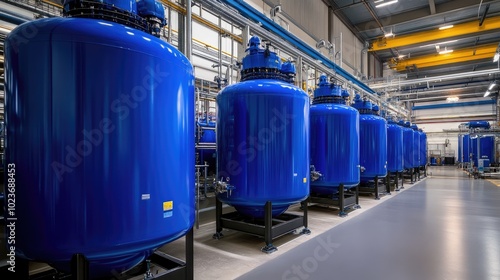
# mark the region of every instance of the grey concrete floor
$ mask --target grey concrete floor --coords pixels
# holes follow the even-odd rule
[[[327,279],[414,280],[432,279],[437,280],[500,280],[500,188],[485,180],[470,178],[455,167],[430,167],[429,178],[389,200],[383,201],[378,205],[307,241],[241,276],[237,279]]]
[[[412,185],[406,180],[404,189],[399,192],[393,191],[391,195],[382,196],[380,200],[375,200],[373,196],[360,196],[361,209],[351,211],[346,218],[338,217],[338,209],[315,206],[309,207],[309,229],[313,232],[309,235],[303,235],[296,233],[287,234],[273,241],[273,245],[278,246],[278,251],[271,254],[262,253],[260,249],[265,245],[262,238],[257,237],[231,230],[223,230],[224,238],[216,240],[211,237],[215,232],[215,215],[213,211],[203,213],[200,217],[200,224],[199,229],[195,229],[194,236],[194,269],[195,279],[209,280],[214,279],[235,279],[250,272],[244,279],[282,279],[281,275],[269,277],[265,275],[258,275],[254,277],[251,273],[261,270],[262,265],[280,260],[286,263],[291,254],[297,254],[296,248],[304,244],[315,242],[320,235],[342,224],[357,218],[379,206],[394,200],[406,192],[410,191],[413,186],[417,186],[431,178],[423,178]],[[164,246],[160,250],[176,257],[184,259],[184,241],[183,238]],[[302,215],[298,205],[294,205],[289,208],[288,212]],[[391,237],[388,233],[385,240],[374,240],[374,242],[390,242]],[[366,238],[370,238],[370,228],[365,231]],[[455,167],[452,168],[458,175],[462,174]],[[375,219],[383,219],[391,217],[375,217]],[[297,278],[295,279],[320,279],[319,278]],[[226,208],[225,211],[231,211],[233,208]]]

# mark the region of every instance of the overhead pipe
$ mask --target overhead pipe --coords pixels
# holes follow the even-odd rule
[[[412,109],[413,111],[417,110],[434,109],[448,108],[457,107],[470,106],[481,105],[496,104],[496,100],[482,100],[478,101],[464,102],[453,103],[433,104],[429,105],[413,106]]]
[[[29,20],[13,15],[11,12],[0,9],[0,20],[16,25],[20,25],[21,24],[29,21]]]
[[[55,13],[51,13],[47,11],[37,8],[37,7],[25,4],[19,1],[7,0],[3,0],[3,2],[5,2],[9,4],[23,9],[35,13],[48,17],[54,17],[61,16],[61,13],[57,14]],[[59,8],[55,3],[46,3],[52,5]]]

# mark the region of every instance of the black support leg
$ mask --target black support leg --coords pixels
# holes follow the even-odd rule
[[[222,203],[216,196],[216,232],[213,236],[214,239],[220,239],[223,237],[222,230],[222,224],[221,220],[222,214]]]
[[[353,208],[358,209],[362,208],[361,207],[359,204],[359,185],[360,184],[356,185],[355,190],[355,206],[354,204]]]
[[[75,254],[72,256],[71,263],[72,279],[79,280],[85,280],[89,279],[89,263],[86,257],[82,254]]]
[[[341,184],[339,186],[339,215],[340,217],[344,217],[347,216],[347,212],[346,214],[344,207],[345,209],[345,195],[344,186],[345,185]]]
[[[185,247],[186,251],[186,280],[193,280],[194,278],[194,230],[192,227],[191,229],[187,234],[185,239],[186,241]]]
[[[386,183],[386,189],[387,195],[391,195],[391,191],[390,176],[390,172],[388,172],[385,179]]]
[[[380,199],[379,193],[378,184],[379,179],[377,175],[375,178],[375,199],[378,200]]]
[[[402,171],[401,174],[401,189],[404,189],[404,171]]]
[[[301,203],[303,211],[303,221],[304,229],[302,230],[302,234],[310,234],[311,232],[309,228],[308,230],[308,205],[309,197],[305,199],[307,200],[302,201]]]
[[[262,248],[261,251],[269,254],[274,252],[278,250],[277,249],[276,247],[272,245],[272,205],[271,201],[267,201],[265,205],[265,215],[264,219],[265,231],[264,240],[265,238],[265,247]]]

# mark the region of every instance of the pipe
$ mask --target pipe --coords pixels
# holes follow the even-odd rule
[[[223,36],[222,32],[219,32],[218,35],[218,49],[219,47],[218,53],[219,65],[218,69],[218,73],[219,79],[223,80],[222,79],[222,34]],[[218,22],[219,26],[219,30],[222,30],[222,18],[220,14],[219,15]]]
[[[186,41],[185,48],[186,46],[185,53],[186,57],[190,60],[191,60],[192,52],[192,7],[191,5],[192,1],[190,0],[186,0]]]
[[[45,11],[33,6],[21,3],[19,2],[21,1],[3,0],[3,2],[5,2],[9,4],[29,11],[35,13],[48,17],[53,17],[60,16],[60,12],[59,14],[53,14],[49,12]],[[52,5],[55,3],[49,3]]]
[[[2,9],[0,9],[0,20],[2,20],[12,24],[19,25],[23,23],[30,21],[13,15],[12,14],[11,12],[8,12]]]
[[[172,15],[171,8],[170,6],[166,6],[168,7],[168,29],[167,42],[171,44],[172,42]]]

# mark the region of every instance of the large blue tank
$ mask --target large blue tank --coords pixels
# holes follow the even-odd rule
[[[463,162],[470,162],[470,153],[472,152],[470,148],[470,141],[471,143],[470,135],[468,134],[464,134],[462,140],[462,150]]]
[[[215,146],[216,140],[216,134],[215,130],[216,126],[216,122],[212,119],[213,118],[209,116],[199,119],[197,122],[197,128],[196,132],[198,139],[197,138],[198,143],[202,148],[199,149],[199,164],[204,164],[205,162],[209,165],[209,169],[215,171],[216,159],[216,152],[215,148],[207,148],[202,145],[211,145]]]
[[[414,145],[412,148],[413,160],[414,166],[415,168],[420,166],[420,156],[421,152],[420,145],[420,133],[419,133],[417,125],[413,124],[410,128],[413,130],[414,144]]]
[[[419,129],[420,139],[420,166],[425,166],[427,163],[427,136],[425,132],[424,133],[422,129]]]
[[[478,150],[478,136],[471,136],[470,139],[470,152],[472,155],[472,162],[477,168],[478,160],[477,162]]]
[[[243,60],[242,81],[224,88],[217,97],[218,112],[217,123],[217,166],[218,171],[217,179],[226,182],[229,177],[229,184],[235,188],[231,192],[219,193],[218,198],[223,202],[234,206],[238,212],[244,215],[257,218],[264,218],[264,207],[267,201],[272,202],[274,216],[283,213],[290,205],[304,200],[309,194],[309,97],[305,92],[291,83],[295,72],[293,64],[286,62],[282,64],[278,56],[267,48],[261,48],[259,37],[252,37],[249,42],[248,54]]]
[[[493,136],[481,136],[480,139],[480,152],[478,156],[480,156],[477,158],[483,158],[487,157],[490,161],[490,163],[495,163],[495,153],[494,149],[495,145],[495,137]]]
[[[463,163],[463,139],[464,135],[460,134],[458,136],[458,145],[457,156],[457,160],[459,163]]]
[[[374,105],[368,100],[362,100],[360,96],[356,94],[355,102],[352,106],[360,111],[359,129],[360,127],[360,165],[365,169],[361,174],[361,181],[364,182],[372,180],[376,177],[383,177],[387,175],[387,121],[378,115],[378,106]]]
[[[404,153],[403,151],[404,157],[403,155],[404,161],[404,169],[410,169],[415,167],[413,152],[414,142],[413,131],[410,127],[410,122],[399,121],[398,123],[402,128],[403,126],[403,145]]]
[[[194,222],[194,80],[192,65],[177,49],[144,31],[151,31],[151,26],[164,24],[164,19],[145,18],[130,14],[136,21],[134,28],[106,20],[122,21],[107,14],[121,11],[105,1],[88,2],[65,1],[65,14],[70,17],[42,19],[24,24],[11,31],[5,42],[5,116],[7,128],[6,149],[6,161],[15,172],[16,216],[16,257],[45,262],[62,271],[69,271],[73,254],[82,254],[89,260],[90,278],[110,276],[130,268],[147,258],[155,249],[186,234]],[[79,7],[76,17],[72,17],[73,7]],[[130,0],[130,7],[135,6],[135,0]],[[91,19],[94,14],[100,19]]]
[[[341,183],[346,187],[350,187],[358,185],[360,181],[359,156],[359,114],[357,110],[349,106],[345,105],[345,98],[349,96],[347,91],[340,91],[340,86],[334,85],[328,82],[326,75],[321,75],[318,87],[314,93],[314,99],[310,111],[310,127],[311,131],[310,138],[311,163],[318,172],[323,175],[316,180],[311,182],[311,193],[324,194],[332,194],[338,192],[338,187]]]
[[[390,119],[389,118],[387,126],[387,167],[388,171],[393,172],[400,172],[404,170],[403,151],[403,128],[397,124],[394,120]]]

